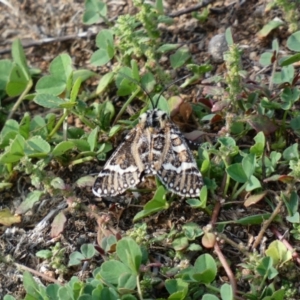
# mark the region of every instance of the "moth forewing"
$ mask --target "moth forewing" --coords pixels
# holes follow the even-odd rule
[[[127,134],[124,141],[115,151],[106,163],[103,169],[99,174],[93,186],[93,192],[97,197],[108,196],[114,196],[124,193],[128,188],[135,187],[141,181],[142,177],[141,175],[145,167],[141,157],[141,152],[145,147],[142,136],[143,133],[139,125],[138,125]]]
[[[157,176],[158,176],[167,189],[183,197],[194,197],[199,196],[200,190],[203,185],[203,181],[201,173],[199,171],[194,157],[178,127],[170,121],[168,121],[162,131],[155,138],[154,149],[159,148],[160,144],[159,140],[160,136],[165,136],[164,141],[165,139],[163,150],[161,157],[157,157],[157,163],[155,164]]]

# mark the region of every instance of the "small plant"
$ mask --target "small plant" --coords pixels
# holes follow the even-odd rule
[[[67,272],[67,268],[64,263],[65,248],[62,248],[60,243],[56,243],[55,246],[51,247],[50,246],[50,250],[46,249],[47,250],[41,250],[36,253],[36,256],[42,259],[45,259],[49,261],[49,266],[53,269],[54,269],[56,274],[62,275],[66,273]]]

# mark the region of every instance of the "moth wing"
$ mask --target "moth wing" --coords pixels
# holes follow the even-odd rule
[[[164,141],[160,140],[160,143],[154,139],[153,146],[155,150],[159,145],[164,144],[165,149],[160,153],[162,153],[158,163],[154,164],[154,168],[159,178],[166,188],[174,193],[184,197],[198,197],[202,186],[203,186],[203,178],[198,168],[194,157],[185,140],[180,131],[175,124],[169,122],[168,126],[165,127],[163,133],[158,135],[156,139],[162,139],[164,136]]]
[[[143,180],[143,176],[147,163],[145,160],[148,156],[142,156],[142,152],[148,151],[149,143],[143,135],[141,128],[137,126],[128,133],[124,141],[115,151],[106,163],[103,169],[97,177],[93,187],[93,192],[97,197],[108,196],[115,196],[124,192],[129,188],[134,187]]]

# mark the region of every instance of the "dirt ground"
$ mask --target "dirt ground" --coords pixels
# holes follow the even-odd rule
[[[87,26],[82,23],[82,18],[84,7],[84,0],[63,0],[59,1],[49,0],[7,0],[7,4],[0,0],[0,58],[10,58],[11,45],[14,39],[19,38],[24,46],[27,59],[31,67],[36,67],[47,73],[49,63],[58,55],[66,51],[72,57],[75,69],[83,67],[99,72],[100,70],[90,65],[89,60],[95,48],[95,36],[105,25],[104,23],[91,26]],[[283,29],[278,30],[268,38],[260,39],[257,34],[264,24],[276,17],[283,17],[278,9],[267,12],[263,9],[268,1],[263,0],[233,1],[210,1],[210,13],[207,21],[201,24],[191,17],[191,13],[185,10],[198,4],[196,0],[181,1],[169,0],[164,2],[166,14],[173,16],[177,14],[175,25],[163,29],[170,41],[187,42],[195,61],[200,64],[208,61],[210,56],[208,52],[208,45],[211,38],[217,34],[225,32],[226,28],[231,27],[235,42],[239,44],[243,50],[243,68],[251,73],[257,72],[262,68],[258,62],[260,55],[271,48],[271,42],[276,34],[282,48],[285,44],[288,33]],[[85,211],[80,212],[71,210],[67,213],[67,222],[62,235],[55,239],[50,238],[50,221],[40,224],[41,220],[53,209],[54,213],[65,206],[63,199],[54,197],[45,200],[29,214],[23,216],[22,222],[19,226],[11,228],[0,228],[0,253],[5,256],[11,255],[15,262],[40,271],[44,268],[35,256],[36,251],[46,249],[60,241],[68,253],[78,249],[82,243],[87,242],[94,243],[97,237],[97,225],[94,219],[88,217]],[[160,214],[160,220],[149,220],[149,229],[157,230],[158,225],[162,228],[171,220],[179,223],[191,221],[195,221],[204,225],[209,222],[209,218],[200,212],[196,214],[181,202],[177,202],[168,212]],[[22,286],[22,271],[16,270],[15,265],[0,264],[0,300],[6,293],[11,293],[19,299],[25,295]],[[72,183],[82,176],[98,172],[99,168],[93,162],[75,167],[72,171],[57,167],[57,175],[61,177],[66,176],[68,182]],[[24,197],[28,190],[19,190],[16,185],[12,190],[0,193],[0,209],[7,207],[14,209]],[[118,15],[133,12],[131,0],[107,0],[109,19],[114,20]],[[132,217],[142,208],[136,207],[122,213],[118,226],[120,233],[132,227]],[[89,204],[94,197],[89,189],[77,189],[77,196],[82,203]],[[225,66],[221,63],[213,63],[214,68],[211,75],[222,74]],[[246,230],[238,233],[241,240],[247,237],[249,233]],[[232,216],[222,216],[226,218],[238,218],[238,212],[231,212]],[[103,213],[109,210],[105,205],[99,204]],[[30,107],[32,114],[37,113],[35,105]],[[97,82],[91,82],[90,90],[96,87]],[[232,227],[232,235],[240,229]],[[232,253],[232,259],[239,254]],[[48,275],[56,277],[49,270]],[[74,275],[79,273],[74,269]],[[117,228],[117,221],[113,225]]]

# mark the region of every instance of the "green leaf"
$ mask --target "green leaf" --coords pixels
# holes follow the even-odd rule
[[[81,78],[81,82],[83,82],[92,77],[97,75],[97,73],[91,71],[86,69],[80,69],[78,70],[74,70],[73,73],[73,82],[77,82],[75,81],[79,78]]]
[[[86,259],[85,258],[83,254],[77,251],[75,251],[70,254],[68,266],[73,266],[81,264],[82,260]]]
[[[47,250],[41,250],[37,252],[36,251],[36,256],[40,258],[47,259],[51,258],[52,256],[52,252],[53,251],[49,250],[45,249]]]
[[[229,46],[235,45],[234,44],[234,43],[232,35],[231,29],[232,28],[228,27],[225,32],[225,35],[226,41],[228,45]]]
[[[118,290],[122,295],[122,292],[130,292],[128,291],[134,292],[134,291],[136,287],[137,279],[135,275],[131,273],[124,273],[119,277],[118,284]]]
[[[64,104],[67,102],[63,100],[62,99],[51,94],[37,94],[34,98],[34,102],[40,105],[41,106],[48,108],[60,108],[60,105]]]
[[[235,221],[233,222],[235,223],[243,225],[259,225],[263,223],[265,221],[270,218],[271,214],[267,213],[266,214],[254,215],[245,217]]]
[[[297,88],[286,87],[283,91],[280,97],[283,103],[282,106],[282,108],[286,110],[290,109],[295,102],[299,99],[300,93],[299,89]]]
[[[107,8],[106,4],[101,1],[97,0],[86,0],[85,3],[85,8],[83,16],[83,23],[89,25],[93,24],[103,19],[102,17],[106,17],[107,13]]]
[[[89,175],[81,177],[76,181],[76,185],[80,188],[87,187],[92,187],[94,184],[95,178],[93,176]]]
[[[278,271],[273,267],[273,261],[272,257],[264,257],[259,265],[256,269],[259,274],[263,276],[267,276],[268,279],[271,280],[277,276],[278,275]]]
[[[4,300],[18,300],[16,298],[10,295],[5,295],[3,299]]]
[[[19,129],[19,133],[26,139],[28,139],[30,134],[30,114],[27,112],[26,112],[23,117],[20,123]]]
[[[254,138],[255,143],[254,145],[250,147],[250,153],[252,153],[256,155],[257,156],[261,156],[263,153],[265,145],[265,136],[263,132],[261,131],[262,132],[258,132],[256,136]]]
[[[245,183],[248,179],[246,174],[245,173],[241,163],[237,163],[230,165],[226,170],[227,173],[231,178],[237,182],[241,183]]]
[[[189,240],[185,237],[180,237],[175,239],[174,239],[172,243],[172,247],[173,247],[175,251],[181,251],[187,248],[189,244]]]
[[[109,52],[105,49],[99,49],[93,53],[91,58],[90,63],[95,66],[102,66],[109,62],[113,56],[111,56]]]
[[[284,264],[292,259],[292,251],[288,250],[282,241],[277,240],[272,242],[271,243],[268,248],[265,252],[265,254],[273,259],[273,262],[275,266]]]
[[[98,48],[102,48],[107,50],[108,47],[111,46],[113,47],[114,46],[114,42],[113,31],[109,29],[102,29],[97,35],[96,40],[96,44]]]
[[[58,291],[60,287],[58,284],[50,284],[46,287],[46,291],[48,298],[49,296],[49,300],[59,299],[58,298]]]
[[[294,213],[293,215],[289,216],[286,217],[286,220],[291,223],[296,223],[296,224],[300,223],[300,216],[299,212]]]
[[[283,158],[288,161],[293,160],[299,159],[298,144],[299,143],[296,143],[292,145],[287,148],[283,151]]]
[[[260,56],[259,63],[264,67],[269,66],[272,62],[271,60],[273,56],[273,53],[271,52],[265,52]]]
[[[283,67],[283,66],[287,66],[293,64],[294,64],[300,61],[300,53],[298,53],[296,54],[283,59],[280,61],[279,65]]]
[[[158,54],[159,53],[163,53],[162,54],[166,53],[170,51],[176,50],[179,46],[179,44],[165,44],[161,46],[157,49]]]
[[[82,254],[84,255],[86,259],[90,259],[94,256],[96,252],[95,247],[91,244],[83,244],[80,249]]]
[[[158,13],[158,14],[163,15],[164,13],[164,9],[163,0],[156,0],[155,3],[155,7]]]
[[[201,188],[200,195],[201,204],[202,206],[200,207],[205,208],[206,206],[208,193],[207,188],[208,187],[204,186]]]
[[[14,163],[19,161],[24,155],[25,139],[19,134],[17,134],[13,141],[10,144],[5,150],[5,152],[0,155],[0,163],[4,163],[2,164],[9,163]]]
[[[94,151],[95,148],[97,144],[99,128],[97,127],[95,127],[91,132],[89,135],[87,140],[90,146],[90,151]]]
[[[252,175],[248,180],[245,190],[246,188],[246,191],[251,191],[253,190],[261,187],[261,183],[260,182],[256,177]]]
[[[294,65],[290,65],[282,67],[280,72],[275,72],[273,80],[273,83],[278,84],[284,83],[289,82],[287,83],[292,83],[293,80],[295,75],[295,70],[293,66]]]
[[[32,157],[44,157],[50,152],[51,148],[48,142],[43,139],[42,137],[38,136],[33,136],[33,137],[26,141],[25,144],[24,154],[27,156]]]
[[[275,38],[272,42],[272,49],[274,52],[275,50],[277,54],[279,50],[279,44],[278,39]]]
[[[121,126],[119,125],[114,125],[110,130],[108,134],[109,137],[113,137],[121,128]]]
[[[224,147],[231,148],[236,146],[236,144],[235,140],[231,137],[222,137],[217,140],[221,143],[222,147]]]
[[[226,283],[222,285],[220,291],[221,296],[222,300],[234,300],[234,296],[233,291],[231,285],[230,285]]]
[[[183,47],[179,49],[176,52],[170,56],[170,61],[172,68],[174,68],[175,69],[180,67],[183,66],[190,57],[190,53],[188,48],[187,47]]]
[[[66,188],[66,185],[62,178],[58,177],[56,177],[52,179],[50,183],[50,184],[54,189],[58,189],[62,190]],[[57,218],[57,215],[56,216]]]
[[[127,237],[122,239],[117,243],[117,250],[116,248],[117,254],[118,256],[123,263],[131,269],[134,274],[139,274],[139,270],[141,263],[142,259],[142,255],[140,247],[137,244],[132,238]]]
[[[184,234],[189,240],[193,240],[198,237],[202,235],[203,233],[203,231],[199,225],[195,223],[191,222],[183,225],[182,228]]]
[[[154,95],[152,101],[153,99],[154,104],[157,104],[157,108],[161,110],[166,112],[169,116],[170,115],[170,111],[168,102],[165,97],[158,95],[160,94],[156,94]],[[160,97],[160,98],[157,97],[161,96]]]
[[[194,273],[192,276],[195,280],[202,283],[207,284],[211,283],[215,278],[217,273],[217,268],[216,263],[212,256],[208,254],[204,254],[202,255],[196,259],[194,266]]]
[[[72,65],[72,60],[70,56],[68,54],[64,53],[54,58],[54,59],[50,64],[49,71],[50,69],[51,76],[52,74],[55,78],[59,78],[66,83],[68,80],[73,70]]]
[[[285,300],[286,298],[285,299],[286,294],[286,290],[284,289],[279,289],[281,290],[274,291],[271,296],[267,296],[262,299],[263,300]]]
[[[298,31],[289,36],[289,38],[287,40],[287,47],[291,50],[297,52],[299,52],[300,46],[300,31]]]
[[[157,190],[153,198],[149,201],[147,203],[142,211],[137,214],[136,215],[133,220],[135,222],[141,219],[142,218],[152,214],[168,208],[169,206],[165,198],[165,190],[162,185]]]
[[[179,278],[175,279],[169,279],[165,280],[165,286],[168,292],[171,296],[167,298],[169,299],[167,300],[184,300],[188,292],[188,283]]]
[[[67,152],[69,150],[75,147],[75,143],[72,141],[63,141],[56,145],[52,151],[52,155],[55,157],[60,156]]]
[[[9,77],[8,82],[6,86],[6,91],[7,93],[10,97],[14,97],[20,95],[26,88],[30,81],[27,77],[25,73],[24,75],[22,68],[18,65],[14,64],[9,75]]]
[[[27,271],[26,270],[23,274],[23,284],[25,289],[27,293],[26,300],[28,296],[29,296],[33,297],[31,298],[32,300],[37,299],[39,299],[39,292],[38,294],[39,287],[37,283],[34,279],[32,275]]]
[[[0,97],[2,93],[2,91],[5,91],[7,83],[8,83],[9,79],[9,75],[11,72],[12,67],[13,69],[13,62],[11,61],[6,59],[2,59],[1,61],[0,59]]]
[[[141,84],[144,89],[149,93],[155,88],[156,83],[154,75],[150,72],[146,72],[141,78]]]
[[[265,25],[264,26],[258,33],[259,37],[262,38],[263,38],[269,35],[271,31],[283,25],[284,23],[282,21],[278,21],[272,20]]]
[[[299,131],[300,129],[300,116],[298,116],[296,117],[291,119],[290,124],[291,128],[295,131]]]
[[[82,80],[79,76],[79,78],[77,78],[73,85],[70,96],[70,102],[75,103],[77,98],[78,93],[82,82]]]
[[[126,266],[126,265],[119,261],[113,260],[112,260],[104,262],[101,266],[100,275],[103,280],[110,284],[117,285],[119,281],[119,277],[123,275],[124,274],[132,273],[130,268]]]
[[[110,73],[107,73],[103,76],[101,78],[98,85],[96,90],[96,94],[101,94],[108,86],[113,80],[114,76],[114,73],[112,72],[108,72]]]
[[[47,137],[47,129],[45,119],[39,115],[36,115],[30,122],[30,132],[36,136],[40,136],[44,138],[45,140]]]
[[[17,39],[13,41],[12,46],[12,56],[15,63],[20,67],[21,71],[25,77],[28,82],[30,79],[30,75],[27,63],[25,54],[20,39]]]
[[[48,94],[48,95],[53,97],[61,94],[66,88],[66,81],[59,77],[55,77],[51,75],[49,75],[43,77],[39,79],[36,85],[36,90],[38,94],[36,95],[34,99],[36,99],[39,95]],[[51,108],[53,107],[48,107]]]
[[[255,163],[256,159],[254,154],[248,154],[243,158],[242,163],[243,170],[248,180],[253,175],[255,168]]]
[[[201,200],[195,199],[189,199],[185,201],[193,208],[205,208],[206,206],[206,202],[205,204],[200,201]]]
[[[19,132],[19,126],[18,122],[12,119],[10,119],[5,122],[1,132],[0,133],[0,143],[2,148],[9,145],[11,139],[14,139],[15,137]]]
[[[16,212],[18,214],[22,214],[26,212],[32,208],[34,204],[40,200],[40,198],[44,193],[44,191],[35,190],[35,191],[30,192],[25,199],[20,205],[17,209]]]
[[[214,295],[210,294],[207,294],[203,295],[203,296],[201,300],[219,300],[219,298]]]

